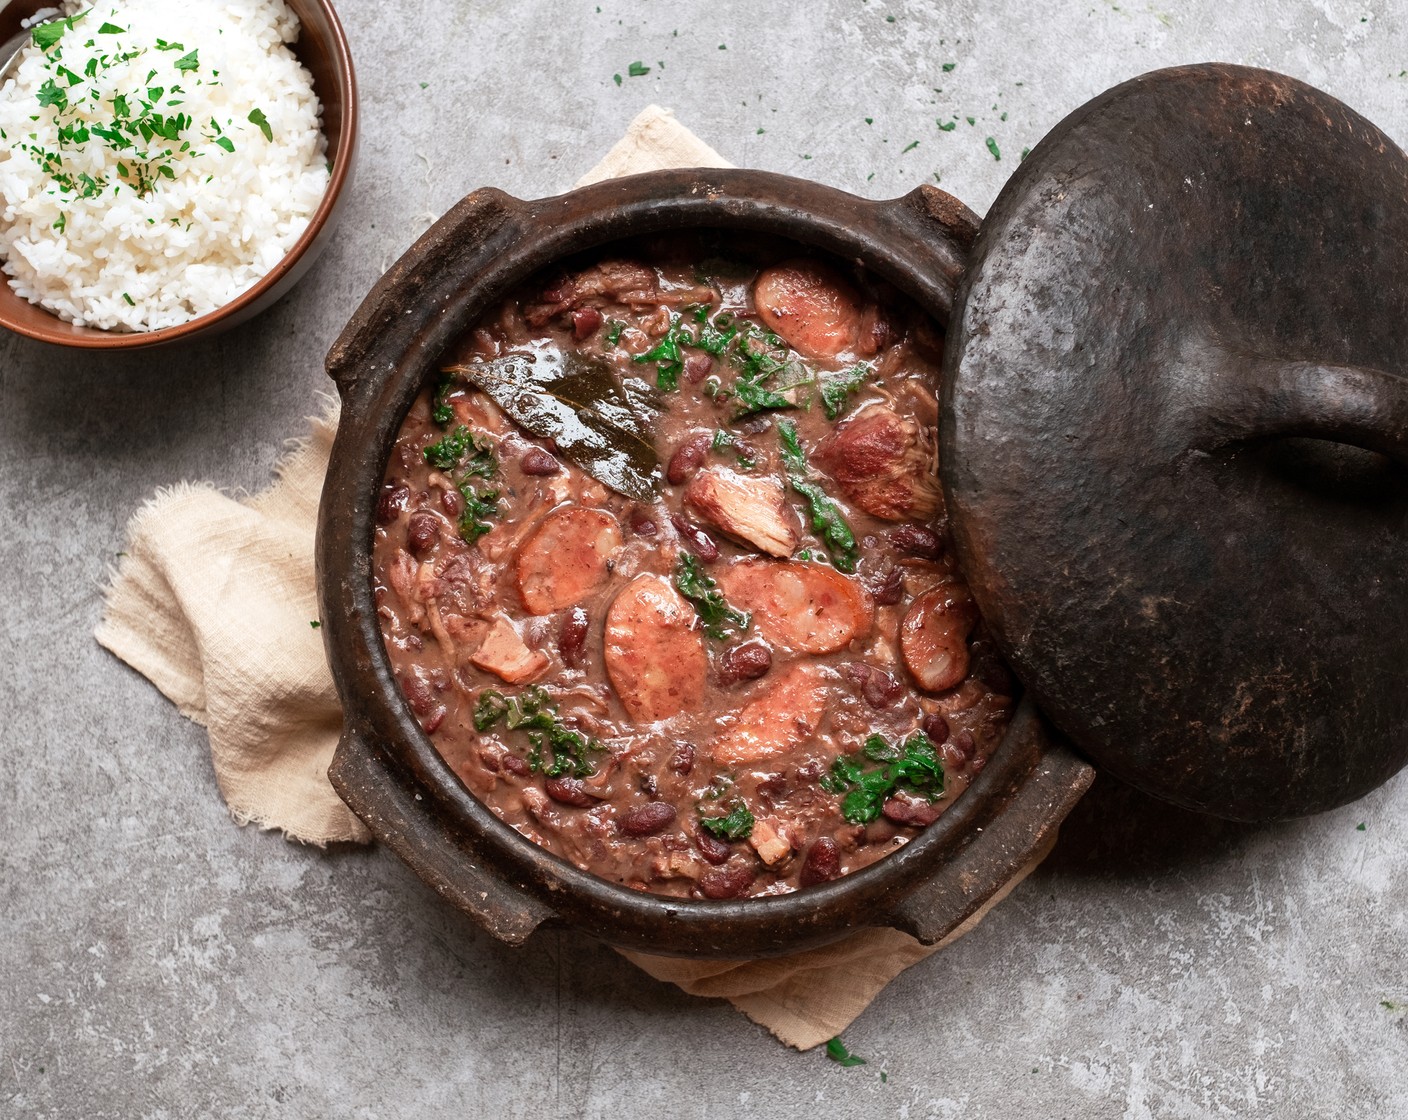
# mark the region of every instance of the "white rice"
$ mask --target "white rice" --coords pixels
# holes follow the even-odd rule
[[[302,234],[327,189],[330,176],[311,77],[286,45],[297,39],[298,21],[281,0],[108,0],[90,9],[46,52],[32,42],[0,94],[0,255],[15,292],[68,320],[104,329],[143,331],[176,325],[225,306],[271,270]],[[132,145],[119,152],[94,134],[85,142],[60,143],[60,125],[113,126],[116,95],[124,95],[135,117],[144,98],[156,112],[193,118],[176,141],[132,137]],[[133,154],[171,151],[146,165],[168,164],[172,177],[152,171],[155,186],[143,193],[136,190]],[[39,103],[45,81],[55,81],[70,103],[65,112]],[[60,156],[60,166],[47,169],[23,145]],[[55,173],[81,185],[84,174],[105,186],[67,189]],[[267,118],[272,140],[248,117],[255,109]],[[196,50],[196,69],[178,70],[175,63]],[[71,16],[85,9],[69,0],[62,9]],[[165,92],[154,102],[147,91],[155,86]],[[158,38],[181,49],[158,49]],[[99,33],[106,24],[124,31]],[[216,145],[223,136],[235,150]]]

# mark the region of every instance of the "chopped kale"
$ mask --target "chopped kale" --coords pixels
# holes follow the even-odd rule
[[[457,380],[454,374],[446,373],[441,375],[432,403],[432,418],[437,425],[444,427],[454,419],[454,411],[448,403],[448,396],[456,386]]]
[[[458,487],[464,502],[464,509],[460,516],[458,526],[461,537],[468,543],[473,543],[493,528],[488,519],[499,517],[498,504],[501,492],[497,489],[478,490],[466,480]]]
[[[750,624],[751,616],[730,606],[726,601],[716,582],[704,572],[697,559],[690,553],[681,550],[676,566],[674,584],[681,594],[691,601],[707,635],[716,640],[723,640],[733,631],[745,631]]]
[[[871,372],[870,367],[861,363],[850,370],[823,376],[820,382],[820,395],[826,415],[829,420],[835,420],[844,412],[849,396],[862,385]]]
[[[736,841],[746,838],[752,831],[755,821],[755,817],[742,802],[738,802],[726,816],[707,818],[701,818],[700,825],[719,838]]]
[[[844,794],[841,805],[842,817],[854,824],[865,824],[877,818],[885,801],[901,789],[923,795],[931,802],[944,794],[945,780],[942,762],[929,738],[921,731],[916,731],[900,744],[891,745],[880,735],[869,736],[859,753],[836,758],[829,774],[821,779],[822,788],[834,794]],[[865,762],[880,763],[876,769],[865,769]]]
[[[837,570],[849,574],[856,570],[858,559],[858,548],[854,534],[837,505],[822,488],[808,479],[808,467],[796,433],[795,425],[785,419],[777,425],[782,449],[783,461],[791,488],[808,502],[811,528],[824,543]]]
[[[524,730],[532,747],[528,760],[532,769],[549,777],[575,776],[586,777],[595,773],[595,766],[584,756],[603,749],[598,741],[564,726],[547,692],[540,687],[533,686],[516,695],[508,696],[494,689],[485,689],[480,692],[473,714],[474,727],[480,731],[487,731],[503,720],[506,730]]]
[[[468,455],[469,461],[465,468],[465,474],[472,476],[490,477],[498,467],[492,442],[485,437],[477,435],[461,424],[452,432],[425,448],[423,454],[427,463],[442,471],[454,470]]]

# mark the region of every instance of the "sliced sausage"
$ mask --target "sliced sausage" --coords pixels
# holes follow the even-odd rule
[[[701,632],[695,628],[694,610],[660,575],[644,574],[637,577],[617,595],[608,612],[605,624],[605,665],[612,684],[631,718],[645,722],[665,719],[701,706],[707,679],[708,659]]]
[[[744,706],[734,724],[725,731],[712,747],[713,758],[721,765],[740,765],[784,754],[805,742],[815,733],[826,708],[825,677],[820,669],[808,663],[799,663],[781,675],[767,690]]]
[[[921,687],[930,691],[943,691],[958,685],[967,675],[970,657],[967,639],[978,619],[977,610],[966,588],[957,583],[947,583],[932,589],[914,600],[900,625],[901,650],[907,667]]]
[[[757,313],[764,323],[798,352],[812,359],[830,358],[854,346],[860,330],[863,311],[860,296],[849,282],[832,268],[813,260],[792,260],[765,270],[755,281],[753,295]]]
[[[623,543],[621,528],[615,517],[606,511],[585,507],[571,506],[550,513],[520,548],[517,564],[520,597],[530,614],[543,615],[574,605],[591,593],[608,576],[608,562]]]
[[[719,580],[731,605],[752,612],[753,620],[761,634],[771,642],[801,653],[826,655],[869,633],[874,618],[870,599],[860,584],[824,564],[766,560],[740,560],[725,570]]]

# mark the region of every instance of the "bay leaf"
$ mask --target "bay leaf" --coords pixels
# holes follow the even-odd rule
[[[489,396],[514,421],[531,434],[555,440],[559,453],[609,488],[637,501],[652,501],[658,494],[663,477],[650,432],[658,411],[656,391],[638,378],[619,378],[605,358],[544,348],[531,354],[513,353],[492,360],[448,366],[444,371],[460,377]]]

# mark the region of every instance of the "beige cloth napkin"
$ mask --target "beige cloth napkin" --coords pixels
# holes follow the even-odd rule
[[[106,594],[106,612],[95,633],[98,642],[152,681],[187,716],[208,729],[216,779],[236,822],[281,829],[288,838],[319,846],[336,841],[370,842],[370,833],[339,799],[325,778],[341,727],[341,714],[318,632],[313,553],[316,511],[338,419],[335,400],[279,467],[276,483],[250,500],[235,499],[209,484],[182,484],[160,492],[130,520],[126,553]],[[806,1049],[839,1034],[897,974],[936,950],[892,930],[867,929],[831,946],[765,962],[692,961],[625,953],[640,968],[695,995],[722,997],[791,1046]],[[674,166],[729,166],[665,110],[651,106],[633,121],[624,137],[580,183]],[[942,944],[965,934],[1046,855],[1044,850],[1008,886]]]

